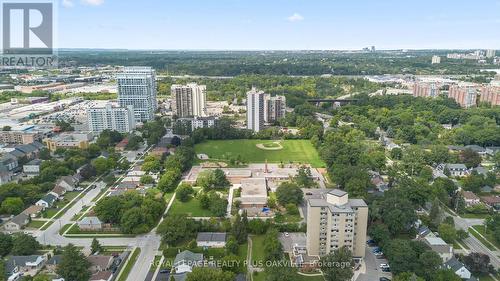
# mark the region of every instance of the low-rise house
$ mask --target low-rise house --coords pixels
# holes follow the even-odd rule
[[[13,173],[10,171],[0,170],[0,185],[8,183],[12,181],[12,179]]]
[[[478,173],[476,174],[481,175],[486,176],[487,175],[489,171],[485,167],[479,166],[477,167],[472,169],[472,171]]]
[[[481,197],[481,200],[487,205],[491,208],[492,208],[496,210],[500,210],[500,196],[483,196],[485,197]]]
[[[45,208],[50,208],[54,203],[57,199],[57,197],[50,193],[48,194],[46,194],[42,199],[38,200],[35,204],[37,206],[41,206]]]
[[[113,274],[112,272],[108,271],[99,271],[101,272],[94,273],[89,280],[90,281],[108,281],[112,280]]]
[[[56,255],[52,257],[46,262],[45,266],[48,271],[52,273],[55,273],[59,264],[60,264],[62,259],[62,255]]]
[[[101,255],[92,255],[87,257],[87,259],[90,263],[91,264],[90,268],[89,268],[92,273],[95,273],[109,270],[111,266],[112,266],[114,261],[114,257],[113,256]]]
[[[381,192],[387,191],[389,188],[389,187],[388,183],[384,181],[384,179],[380,176],[374,176],[373,178],[372,176],[371,182],[376,188],[377,189]]]
[[[126,147],[128,144],[128,140],[129,139],[125,138],[117,144],[115,146],[115,150],[120,151],[124,151]]]
[[[28,215],[30,218],[34,218],[38,216],[44,209],[44,207],[43,206],[31,205],[31,206],[24,210],[22,213]]]
[[[50,194],[52,194],[58,198],[61,198],[66,193],[66,189],[64,187],[57,185],[59,186],[56,186],[51,190]]]
[[[466,206],[469,207],[479,204],[480,204],[480,199],[477,195],[470,191],[463,191],[462,193]]]
[[[80,230],[102,230],[102,222],[96,217],[84,217],[83,219],[78,222],[78,227],[79,225]]]
[[[468,145],[464,147],[466,148],[464,149],[468,149],[473,151],[477,153],[482,156],[486,155],[487,152],[486,148],[476,145]]]
[[[445,262],[449,260],[453,257],[453,247],[445,242],[442,238],[438,237],[431,237],[431,235],[427,235],[422,241],[441,257],[442,261]]]
[[[13,256],[9,257],[5,263],[5,271],[6,275],[10,277],[10,276],[14,275],[19,272],[19,273],[23,272],[34,271],[34,273],[38,272],[44,265],[46,261],[45,257],[41,255],[31,255],[29,256]]]
[[[469,173],[468,169],[467,168],[464,164],[446,164],[444,167],[444,169],[448,170],[451,176],[456,177],[463,177],[468,175]]]
[[[61,133],[61,134],[45,139],[44,142],[50,151],[55,151],[59,148],[71,148],[88,149],[90,142],[93,138],[92,133]]]
[[[4,169],[1,170],[11,171],[16,170],[18,167],[19,166],[18,159],[17,157],[11,154],[4,154],[0,159],[0,167]]]
[[[204,265],[203,264],[203,254],[195,253],[194,253],[190,251],[186,250],[176,255],[173,265],[176,274],[181,274],[183,273],[192,272],[193,267],[200,266]]]
[[[74,191],[75,189],[78,185],[78,181],[75,177],[71,176],[63,176],[56,182],[56,186],[60,186],[66,189],[66,191]]]
[[[462,279],[470,279],[471,277],[471,273],[464,265],[464,264],[459,261],[454,257],[452,257],[452,258],[444,263],[443,266],[444,269],[450,269],[458,276]]]
[[[500,152],[500,147],[486,147],[486,154],[490,156],[494,156],[496,153]]]
[[[25,227],[30,221],[30,217],[27,215],[23,213],[22,213],[15,216],[9,221],[4,224],[4,229],[8,231],[19,231]]]
[[[43,160],[38,159],[34,159],[24,165],[23,166],[23,172],[28,175],[33,176],[35,176],[39,174],[40,172],[40,168],[42,161]]]
[[[199,232],[197,236],[196,242],[198,247],[209,248],[224,248],[226,244],[227,235],[226,233],[216,232]]]
[[[489,193],[493,192],[493,188],[490,186],[486,185],[482,187],[481,188],[481,192],[484,193]]]

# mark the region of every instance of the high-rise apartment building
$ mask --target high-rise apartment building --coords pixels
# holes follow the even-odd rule
[[[481,89],[480,98],[480,102],[483,102],[491,104],[493,106],[500,106],[500,87],[490,86],[486,86]]]
[[[277,96],[271,97],[270,95],[266,94],[265,98],[264,115],[264,121],[267,123],[273,123],[284,117],[286,113],[286,100],[285,96]]]
[[[172,105],[172,109],[174,113],[177,117],[201,117],[206,116],[206,85],[199,85],[195,83],[190,83],[186,85],[171,85]]]
[[[121,73],[117,74],[118,90],[118,101],[121,107],[133,106],[134,111],[134,115],[136,122],[142,122],[154,119],[154,114],[157,108],[156,72],[151,67],[126,67]]]
[[[87,109],[87,116],[89,131],[99,133],[107,129],[117,131],[123,133],[131,132],[135,128],[135,124],[134,109],[132,105],[125,107],[114,106],[113,104],[109,103],[104,107],[98,108],[91,108]]]
[[[413,87],[413,96],[416,97],[438,97],[440,93],[440,85],[436,83],[430,83],[416,82]]]
[[[247,105],[247,129],[253,130],[255,132],[259,132],[264,127],[265,97],[266,94],[262,91],[257,90],[256,88],[252,88],[248,93],[247,91],[247,97],[246,101]]]
[[[434,55],[433,57],[432,55],[432,64],[440,64],[441,62],[441,57],[439,56]]]
[[[487,58],[491,58],[495,57],[496,53],[496,50],[492,49],[490,49],[486,51],[486,56]]]
[[[475,106],[477,101],[477,90],[475,86],[469,85],[452,85],[449,89],[448,97],[455,100],[461,107],[465,108],[469,108]]]
[[[361,199],[349,199],[348,194],[344,191],[336,189],[332,190],[322,190],[307,199],[307,247],[308,255],[313,256],[324,256],[335,250],[345,246],[352,252],[353,256],[357,258],[364,257],[365,253],[368,213],[368,205]]]

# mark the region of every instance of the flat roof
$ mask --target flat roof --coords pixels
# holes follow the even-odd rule
[[[255,196],[262,197],[267,197],[267,189],[266,182],[265,178],[249,178],[247,179],[243,179],[241,182],[241,197],[257,197]]]

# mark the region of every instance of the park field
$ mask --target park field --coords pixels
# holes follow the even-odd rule
[[[309,164],[316,168],[325,167],[325,163],[321,159],[315,148],[309,140],[282,140],[278,141],[270,140],[224,140],[206,141],[195,146],[195,150],[197,154],[206,154],[212,160],[225,161],[239,156],[245,163],[263,163],[267,160],[270,163],[278,163],[283,162],[284,164],[292,162],[294,163]],[[259,144],[262,148],[257,147]]]

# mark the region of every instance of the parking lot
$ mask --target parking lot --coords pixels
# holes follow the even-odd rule
[[[365,273],[359,275],[356,281],[377,281],[383,277],[388,278],[392,280],[392,274],[389,272],[383,272],[380,267],[381,264],[388,264],[387,259],[383,258],[378,260],[372,250],[376,247],[371,247],[367,245],[365,252],[365,269],[366,267]]]

